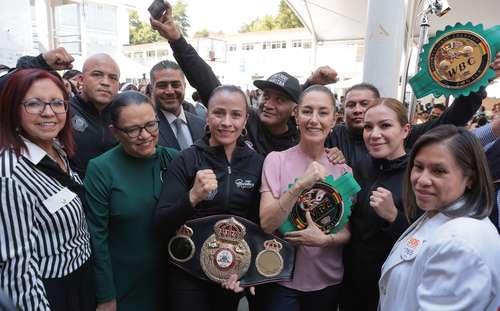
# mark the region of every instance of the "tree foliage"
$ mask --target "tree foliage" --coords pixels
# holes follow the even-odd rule
[[[210,33],[209,33],[208,29],[204,28],[205,29],[200,30],[195,33],[193,37],[196,38],[205,38],[209,37]]]
[[[173,4],[172,11],[173,17],[178,29],[184,37],[188,37],[188,30],[190,26],[189,19],[187,15],[186,8],[187,10],[187,3],[182,0],[177,1],[174,5]]]
[[[275,24],[276,24],[278,29],[284,29],[302,27],[304,26],[300,20],[291,9],[284,0],[281,0],[280,2],[278,15],[276,16],[275,20]]]
[[[247,32],[266,31],[277,29],[286,29],[290,28],[303,27],[302,23],[292,10],[290,8],[284,0],[280,0],[279,10],[277,16],[275,17],[268,15],[254,19],[249,23],[242,26],[239,31],[241,33]]]
[[[129,14],[129,41],[131,45],[156,42],[161,41],[166,40],[160,36],[159,33],[151,28],[150,24],[140,20],[137,11],[131,11]],[[172,12],[174,20],[179,30],[183,36],[187,37],[187,31],[190,26],[188,17],[186,12],[187,4],[183,0],[179,0],[172,8]]]
[[[129,14],[129,40],[131,45],[139,44],[150,43],[159,41],[164,40],[157,31],[153,30],[149,24],[142,21],[139,18],[137,11],[131,11]]]

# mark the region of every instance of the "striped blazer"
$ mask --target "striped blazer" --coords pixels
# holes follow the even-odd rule
[[[90,257],[90,247],[89,236],[81,200],[78,196],[56,180],[35,167],[47,154],[44,150],[25,139],[27,150],[19,159],[12,151],[6,150],[0,154],[0,288],[23,310],[50,310],[42,280],[66,276],[83,265]],[[70,169],[65,153],[55,146],[65,163],[72,180],[82,183],[78,176]]]

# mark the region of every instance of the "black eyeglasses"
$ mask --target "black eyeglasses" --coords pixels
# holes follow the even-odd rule
[[[148,133],[152,134],[156,134],[158,130],[159,126],[159,120],[154,120],[156,121],[152,121],[148,122],[142,126],[134,126],[126,128],[120,128],[116,126],[113,127],[125,133],[128,137],[133,138],[135,138],[139,136],[143,129],[147,131]]]
[[[45,102],[37,98],[33,98],[27,100],[22,103],[27,113],[35,115],[40,115],[45,111],[47,104],[55,114],[65,114],[68,110],[68,101],[61,99],[54,99],[49,102]]]

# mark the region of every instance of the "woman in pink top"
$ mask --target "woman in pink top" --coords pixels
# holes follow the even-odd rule
[[[305,90],[300,98],[295,112],[296,120],[300,133],[300,141],[298,145],[281,152],[272,152],[266,157],[263,168],[260,207],[260,219],[263,230],[269,233],[274,232],[288,216],[300,193],[328,175],[332,175],[335,179],[352,170],[347,165],[330,164],[323,144],[335,124],[335,103],[333,95],[329,89],[322,86],[314,85]],[[287,240],[297,245],[297,249],[294,276],[291,281],[259,286],[255,290],[260,305],[259,310],[337,310],[338,289],[343,277],[342,248],[349,240],[350,234],[347,227],[335,234],[326,234],[312,221],[308,212],[308,225],[306,229],[284,234]]]

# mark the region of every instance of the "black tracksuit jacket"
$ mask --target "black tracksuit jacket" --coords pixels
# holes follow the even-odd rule
[[[212,147],[208,145],[208,134],[205,137],[197,141],[190,147],[182,151],[171,163],[166,174],[164,186],[158,202],[158,207],[154,218],[155,228],[164,237],[169,237],[183,224],[188,220],[212,215],[227,214],[240,216],[259,224],[260,182],[264,157],[252,150],[243,141],[238,141],[230,162],[227,159],[223,146]],[[193,186],[197,170],[212,169],[216,175],[218,184],[217,191],[213,198],[204,200],[193,207],[189,200],[189,192]]]

